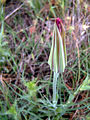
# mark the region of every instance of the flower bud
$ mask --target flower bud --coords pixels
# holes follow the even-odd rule
[[[57,73],[61,73],[64,72],[65,67],[67,63],[66,47],[65,42],[65,33],[63,24],[61,19],[59,18],[57,18],[54,25],[54,28],[52,40],[52,45],[49,58],[48,63],[50,65],[50,69],[53,71]]]

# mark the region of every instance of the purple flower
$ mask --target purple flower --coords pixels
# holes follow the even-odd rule
[[[62,32],[62,20],[60,18],[56,18],[56,24],[59,30],[59,32]]]
[[[54,26],[53,34],[52,41],[52,45],[49,58],[48,63],[50,65],[50,69],[57,73],[61,73],[64,72],[65,67],[67,63],[66,47],[65,40],[65,33],[63,24],[61,19],[60,18],[56,18],[56,20]]]

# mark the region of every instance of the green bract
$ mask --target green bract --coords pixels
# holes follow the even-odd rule
[[[65,42],[65,32],[62,24],[61,23],[62,28],[61,32],[60,32],[56,23],[54,25],[53,37],[52,40],[52,45],[49,58],[48,63],[50,65],[50,69],[55,72],[57,73],[61,73],[64,72],[65,67],[67,63],[66,47]]]

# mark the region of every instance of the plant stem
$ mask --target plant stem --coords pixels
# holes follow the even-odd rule
[[[56,87],[57,83],[57,80],[59,73],[54,72],[53,83],[53,106],[56,107],[57,101],[57,91]]]
[[[1,14],[0,18],[1,17],[0,19],[1,21],[0,20],[1,24],[0,37],[0,47],[1,45],[3,36],[4,30],[4,9],[3,4],[0,9],[1,13]]]

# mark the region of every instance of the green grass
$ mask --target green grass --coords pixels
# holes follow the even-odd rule
[[[64,3],[61,1],[62,4],[59,3],[59,0],[53,7],[50,0],[43,1],[37,0],[38,4],[34,3],[26,5],[25,2],[21,9],[19,9],[16,13],[11,16],[5,21],[4,20],[6,13],[1,12],[2,6],[0,3],[0,120],[59,120],[67,120],[71,119],[76,120],[81,119],[85,120],[89,120],[90,116],[89,111],[90,113],[90,97],[89,93],[90,89],[90,73],[89,75],[90,69],[90,48],[89,29],[85,32],[82,37],[79,32],[77,32],[79,28],[75,28],[75,30],[70,32],[68,27],[72,26],[72,22],[67,24],[68,20],[66,18],[67,16],[71,17],[72,11],[73,7],[74,7],[74,15],[76,15],[74,27],[78,26],[79,24],[77,20],[77,6],[71,6],[69,6],[73,4],[69,2]],[[52,91],[53,81],[53,73],[50,69],[47,63],[50,51],[51,43],[51,35],[53,28],[53,21],[51,21],[51,17],[53,18],[54,16],[62,18],[65,26],[66,35],[67,53],[68,62],[64,73],[59,75],[57,83],[57,105],[55,109],[53,106],[53,95]],[[84,24],[89,24],[88,15],[88,11],[84,9],[84,4],[80,3],[79,7],[83,7],[80,12],[84,15],[79,17],[86,16],[81,21],[81,26]],[[46,1],[48,1],[50,5],[50,9],[46,11],[40,12],[46,4]],[[30,27],[35,25],[35,29],[34,33],[30,34]],[[18,6],[21,4],[16,2],[15,4]],[[48,21],[50,21],[50,29],[48,23]],[[62,14],[58,14],[59,10]],[[8,6],[13,4],[8,3]],[[88,2],[84,0],[85,4]],[[69,16],[68,11],[71,13]],[[64,5],[66,7],[63,9]],[[6,6],[5,10],[6,8],[10,12]],[[46,14],[43,16],[44,12]],[[35,24],[36,21],[36,26]]]

